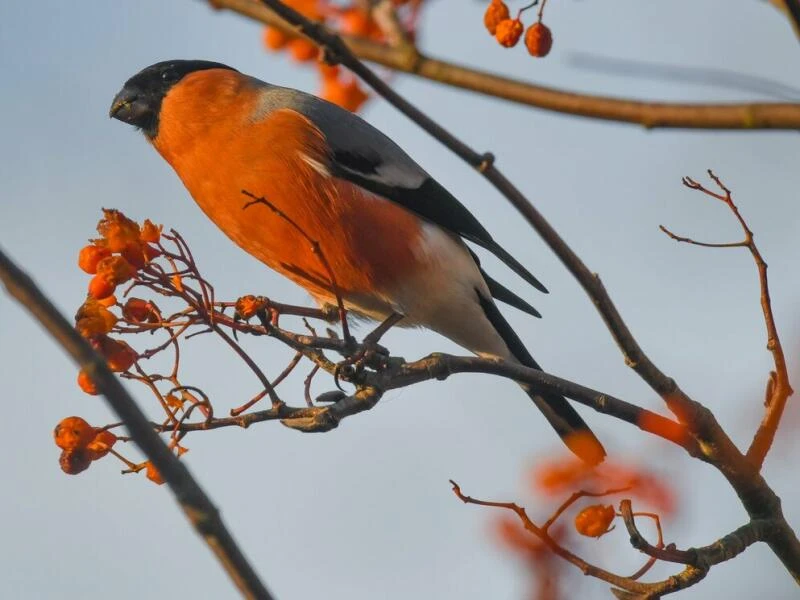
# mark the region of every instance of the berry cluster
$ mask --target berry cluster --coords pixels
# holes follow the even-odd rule
[[[78,252],[78,266],[85,272],[93,276],[89,284],[86,298],[75,314],[75,329],[104,357],[110,370],[119,373],[129,372],[140,356],[129,344],[108,334],[121,331],[117,325],[122,320],[127,326],[160,323],[161,315],[153,303],[132,296],[121,305],[114,294],[118,286],[133,281],[161,254],[160,244],[162,227],[146,220],[140,225],[116,210],[103,209],[103,217],[96,227],[100,237],[92,240]],[[54,433],[56,445],[62,449],[60,464],[63,472],[74,475],[85,471],[92,462],[111,453],[127,464],[132,472],[147,469],[147,477],[158,484],[163,483],[159,475],[149,462],[135,465],[114,451],[112,447],[119,438],[107,429],[93,427],[80,417],[66,417],[56,427]],[[86,394],[97,395],[99,391],[89,373],[81,368],[77,380],[79,386]],[[118,307],[120,317],[111,311]]]
[[[78,266],[87,273],[93,275],[89,285],[87,298],[75,315],[76,329],[98,351],[106,358],[109,368],[115,372],[125,372],[133,366],[139,355],[125,342],[108,336],[119,320],[109,309],[117,304],[117,299],[113,294],[118,286],[132,279],[136,273],[161,253],[156,246],[160,238],[161,228],[146,220],[141,227],[117,210],[104,210],[104,217],[96,227],[100,236],[79,251]],[[127,320],[136,322],[153,321],[158,319],[155,306],[140,299],[130,298],[122,308],[123,317]],[[97,388],[87,373],[81,371],[78,376],[78,385],[88,394],[97,395]]]
[[[291,58],[300,63],[316,63],[320,75],[321,85],[319,96],[352,112],[357,112],[370,97],[352,74],[336,65],[332,66],[319,61],[319,52],[317,46],[306,38],[286,33],[278,28],[267,26],[263,34],[263,44],[270,52],[286,51]],[[287,4],[311,20],[323,23],[342,34],[380,42],[386,41],[384,33],[372,16],[365,3],[356,1],[342,6],[327,0],[285,0]],[[413,38],[417,12],[423,0],[394,0],[395,5],[403,8],[405,18],[403,26],[409,36]]]
[[[497,42],[505,48],[515,47],[525,31],[524,42],[529,53],[535,57],[544,57],[550,52],[552,45],[552,32],[542,21],[542,14],[546,0],[542,0],[537,21],[525,30],[521,19],[523,12],[535,6],[538,1],[519,10],[516,18],[512,19],[507,5],[501,0],[491,0],[484,15],[484,24],[489,33],[496,38]]]
[[[108,430],[95,428],[83,419],[74,415],[61,420],[54,430],[54,437],[55,443],[62,451],[59,461],[62,470],[68,474],[75,475],[89,468],[92,462],[102,458],[111,452],[118,438]]]

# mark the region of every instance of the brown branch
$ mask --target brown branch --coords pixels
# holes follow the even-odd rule
[[[394,372],[388,373],[380,383],[387,390],[433,379],[443,380],[455,373],[483,373],[492,374],[530,385],[537,391],[560,394],[602,413],[632,424],[645,431],[682,447],[692,455],[702,456],[702,451],[697,447],[684,426],[677,422],[610,395],[555,376],[548,373],[505,361],[475,357],[461,357],[438,353],[411,363],[402,363],[396,366]]]
[[[691,566],[706,572],[713,566],[732,559],[739,555],[752,545],[769,539],[775,534],[776,524],[773,520],[753,520],[709,545],[687,550],[678,550],[672,543],[664,548],[651,545],[639,531],[635,523],[635,517],[637,513],[632,512],[631,501],[626,499],[621,501],[620,510],[624,522],[630,536],[630,540],[633,547],[650,556],[662,560]]]
[[[512,502],[498,502],[479,500],[463,494],[458,484],[451,480],[454,494],[464,503],[505,509],[513,512],[517,515],[525,529],[537,537],[555,554],[580,569],[585,575],[589,575],[609,583],[624,591],[621,595],[614,588],[612,590],[618,598],[645,600],[655,600],[661,596],[687,588],[701,580],[707,573],[696,567],[689,566],[682,572],[663,581],[651,583],[641,583],[632,578],[618,575],[589,563],[568,550],[556,542],[543,528],[536,525],[528,516],[524,508]]]
[[[724,244],[706,244],[673,234],[662,226],[662,230],[673,239],[700,246],[723,248],[744,247],[748,249],[754,260],[758,271],[760,290],[760,300],[767,333],[767,349],[772,353],[775,370],[770,373],[768,381],[764,416],[745,457],[760,469],[773,442],[788,399],[793,392],[789,379],[786,361],[780,340],[772,309],[768,283],[767,266],[755,242],[753,233],[733,201],[731,192],[710,169],[708,174],[722,192],[720,193],[710,190],[693,179],[687,177],[682,180],[685,186],[724,203],[737,219],[744,234],[744,239],[739,242]]]
[[[394,70],[485,95],[555,112],[597,119],[630,123],[649,128],[683,128],[752,130],[761,129],[800,129],[800,105],[789,103],[695,104],[650,102],[570,92],[501,76],[476,69],[428,57],[422,54],[351,36],[342,36],[343,41],[356,57]],[[272,3],[266,8],[260,0],[207,0],[215,9],[227,9],[288,33],[297,34],[297,27],[288,24],[276,14],[285,15]]]
[[[236,586],[246,598],[271,600],[271,596],[225,526],[216,508],[185,466],[168,448],[155,432],[145,416],[114,374],[108,368],[103,358],[93,350],[61,314],[30,278],[0,250],[0,278],[8,293],[30,312],[52,337],[91,378],[114,411],[125,424],[131,437],[160,473],[189,521],[217,558]]]

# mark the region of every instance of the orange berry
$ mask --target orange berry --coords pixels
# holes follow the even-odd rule
[[[262,40],[264,45],[268,50],[277,51],[284,48],[292,38],[282,31],[274,27],[268,26],[264,28]]]
[[[95,274],[97,269],[97,264],[103,259],[111,255],[111,251],[107,248],[94,245],[87,245],[80,250],[78,260],[78,266],[84,271],[89,274]]]
[[[320,96],[325,99],[342,107],[352,112],[357,112],[363,104],[370,97],[359,86],[357,80],[354,79],[346,83],[339,80],[332,79],[324,81]]]
[[[150,302],[139,298],[129,298],[122,309],[123,316],[128,320],[136,323],[151,322],[157,321],[158,318],[155,312],[154,307]]]
[[[339,75],[340,71],[340,67],[337,65],[330,65],[324,62],[318,62],[318,69],[323,80],[323,81],[337,79]]]
[[[79,372],[77,380],[79,387],[86,393],[90,395],[98,395],[99,393],[98,389],[93,381],[85,370],[81,369]]]
[[[88,469],[91,463],[91,459],[86,451],[81,449],[76,450],[65,450],[60,454],[59,463],[62,471],[71,475],[76,475]]]
[[[110,332],[116,324],[117,320],[116,316],[98,301],[90,296],[78,310],[75,316],[76,326],[77,331],[84,337],[89,338],[99,335],[105,334]]]
[[[363,11],[356,8],[350,8],[342,11],[339,30],[342,34],[364,37],[368,37],[373,32],[374,24],[370,16]]]
[[[260,298],[252,295],[248,295],[239,298],[236,302],[235,307],[236,312],[242,319],[248,319],[256,315],[257,312],[265,307],[266,303],[263,298]]]
[[[285,0],[285,3],[299,12],[311,20],[320,20],[323,16],[320,4],[320,0]]]
[[[109,369],[115,372],[125,372],[133,365],[138,357],[137,353],[125,342],[108,337],[105,337],[100,340],[99,346],[99,350],[106,359]]]
[[[598,504],[586,507],[575,517],[575,528],[581,535],[598,538],[609,531],[609,526],[616,516],[612,505],[605,506]]]
[[[121,252],[130,242],[140,242],[140,230],[138,224],[127,217],[119,211],[111,209],[104,209],[104,218],[98,223],[97,230],[103,238],[108,249],[112,252]]]
[[[318,49],[316,45],[305,39],[298,38],[290,41],[287,45],[290,54],[293,59],[298,62],[308,62],[317,58],[318,54]]]
[[[484,24],[486,28],[492,36],[496,35],[497,28],[500,22],[509,19],[509,10],[506,4],[500,0],[492,0],[486,10],[484,17]]]
[[[163,485],[164,481],[160,474],[151,461],[147,461],[146,474],[147,478],[152,481],[158,485]]]
[[[54,437],[56,445],[63,450],[73,450],[85,448],[94,437],[94,428],[87,422],[79,417],[73,416],[62,419],[54,429]]]
[[[530,26],[526,32],[524,41],[529,53],[535,57],[544,57],[551,51],[553,40],[551,30],[541,22],[537,22]]]
[[[97,273],[96,277],[103,276],[111,283],[116,286],[131,279],[135,273],[135,267],[122,256],[114,255],[100,261],[97,266]]]
[[[508,48],[515,46],[518,42],[523,32],[523,26],[520,20],[516,19],[506,19],[501,21],[497,24],[495,36],[498,42],[501,45]]]
[[[95,299],[104,299],[112,295],[116,289],[116,285],[111,282],[103,275],[98,274],[93,277],[89,284],[88,289],[89,295]]]
[[[91,442],[86,446],[86,451],[91,460],[97,460],[107,455],[116,442],[117,440],[117,436],[109,431],[107,430],[98,430]]]

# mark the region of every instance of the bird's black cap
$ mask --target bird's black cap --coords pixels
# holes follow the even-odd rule
[[[128,80],[120,91],[114,98],[109,112],[109,116],[140,128],[149,138],[157,137],[159,115],[163,99],[172,87],[188,74],[197,71],[211,69],[222,69],[235,70],[221,63],[201,60],[170,60],[153,64],[145,68]]]

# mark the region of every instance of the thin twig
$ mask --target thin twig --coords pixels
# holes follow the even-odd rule
[[[292,226],[295,230],[303,236],[311,246],[313,252],[317,257],[328,275],[331,289],[334,294],[339,312],[339,317],[344,339],[348,342],[352,341],[347,320],[347,315],[343,301],[343,297],[334,272],[329,263],[318,241],[314,239],[295,221],[285,213],[264,197],[258,197],[246,190],[240,192],[252,200],[244,205],[245,209],[256,204],[262,204],[266,206]]]
[[[675,235],[661,226],[662,230],[673,239],[699,246],[722,248],[744,247],[748,249],[754,260],[758,271],[760,291],[760,299],[767,335],[767,349],[772,353],[775,370],[769,374],[763,419],[746,454],[747,460],[760,469],[774,440],[787,400],[793,393],[788,374],[788,368],[772,310],[767,271],[767,265],[755,242],[753,233],[746,221],[733,201],[732,193],[712,171],[708,169],[708,174],[721,192],[712,191],[696,181],[688,177],[683,178],[683,184],[689,188],[724,203],[736,218],[744,234],[744,239],[739,242],[724,244],[710,244],[697,242],[691,239]]]

